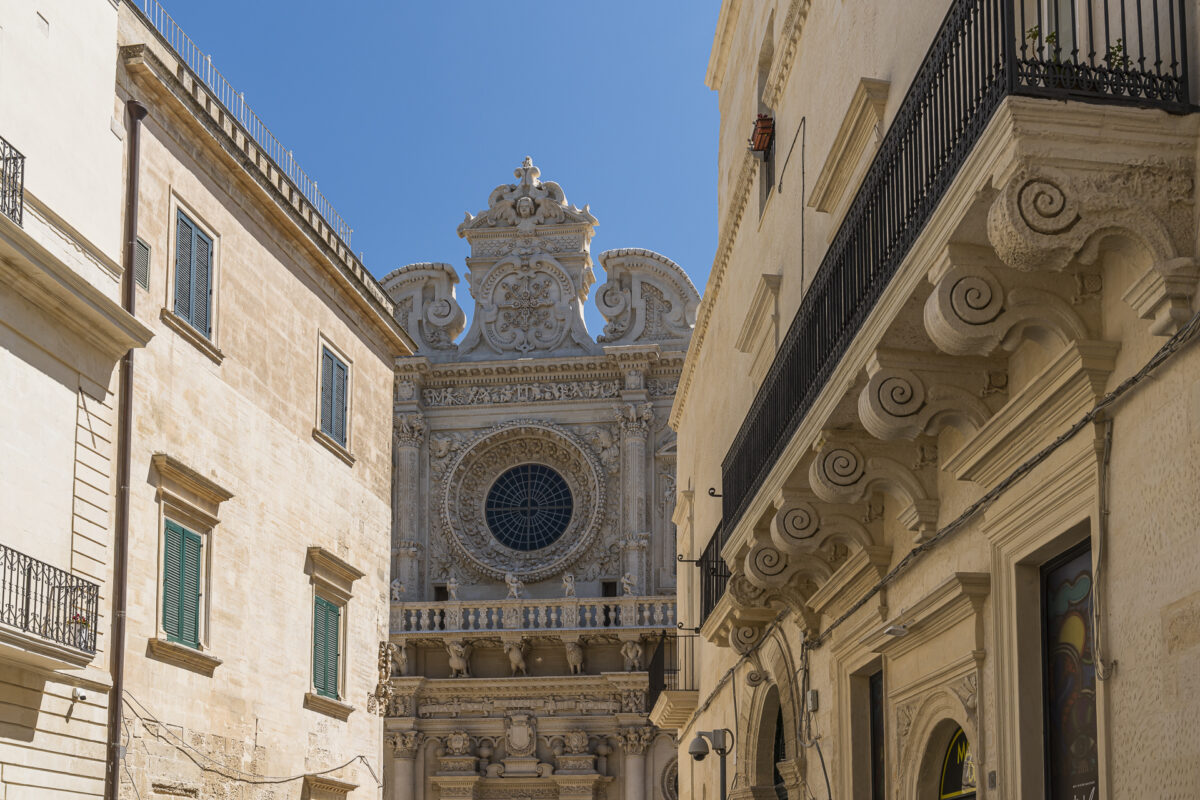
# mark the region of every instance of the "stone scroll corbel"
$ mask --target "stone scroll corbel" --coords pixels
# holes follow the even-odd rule
[[[457,348],[453,341],[465,328],[465,313],[457,301],[454,288],[460,279],[451,265],[443,263],[413,263],[393,271],[382,279],[381,285],[395,304],[395,318],[417,343],[419,351],[426,353],[433,351],[451,351]]]
[[[683,269],[673,261],[653,251],[637,248],[627,248],[602,252],[599,259],[609,278],[596,294],[596,305],[607,322],[600,341],[609,345],[657,342],[685,346],[691,334],[700,300],[698,293]]]

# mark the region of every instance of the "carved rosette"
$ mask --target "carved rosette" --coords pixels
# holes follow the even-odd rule
[[[586,552],[598,536],[604,521],[606,501],[605,473],[589,447],[566,429],[542,421],[524,420],[500,425],[481,434],[469,445],[462,448],[443,479],[441,513],[445,535],[460,563],[491,579],[503,580],[507,572],[514,572],[523,582],[537,582],[565,570]],[[566,481],[571,491],[574,507],[571,520],[562,536],[552,544],[535,552],[520,552],[504,547],[491,534],[484,519],[484,506],[487,493],[498,476],[510,468],[524,463],[540,463],[555,469]]]
[[[653,740],[654,728],[647,726],[621,728],[618,732],[618,737],[625,753],[629,755],[644,755],[647,749]]]
[[[393,754],[397,758],[414,758],[426,738],[420,731],[406,731],[389,734],[387,738]]]

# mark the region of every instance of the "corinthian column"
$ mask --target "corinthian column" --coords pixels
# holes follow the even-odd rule
[[[426,426],[421,412],[396,413],[394,421],[393,486],[392,505],[393,519],[392,542],[392,576],[403,585],[403,595],[410,598],[416,590],[418,575],[418,531],[421,500],[420,487],[420,448],[426,434]]]
[[[414,731],[391,733],[388,738],[392,749],[393,762],[391,796],[391,800],[414,800],[417,795],[415,784],[415,758],[424,738],[422,733]]]
[[[633,727],[620,729],[619,735],[624,751],[624,800],[645,800],[645,753],[651,741],[653,730],[649,727]]]
[[[646,448],[653,416],[652,403],[632,403],[616,406],[616,416],[621,428],[622,472],[622,493],[624,504],[623,522],[625,567],[627,573],[633,577],[637,594],[644,594],[646,586],[646,567],[645,563],[646,543],[648,539],[647,502]]]

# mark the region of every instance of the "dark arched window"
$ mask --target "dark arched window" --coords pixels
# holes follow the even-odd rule
[[[951,738],[942,762],[939,784],[938,800],[973,800],[976,796],[976,766],[972,755],[969,741],[961,728],[956,728]]]
[[[779,769],[779,764],[787,759],[782,709],[780,705],[776,717],[772,759],[773,769],[773,780],[775,793],[778,800],[787,800],[788,796],[784,780]]]

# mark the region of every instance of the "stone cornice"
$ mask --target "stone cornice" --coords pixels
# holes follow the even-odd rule
[[[178,459],[164,452],[156,452],[151,457],[151,462],[163,480],[194,494],[216,506],[234,497],[233,493]]]
[[[150,104],[152,110],[163,101],[174,102],[177,107],[157,121],[169,130],[167,120],[198,128],[213,137],[211,150],[221,151],[251,183],[267,194],[273,202],[268,205],[256,204],[262,210],[280,212],[272,215],[277,219],[286,219],[298,228],[296,239],[316,248],[321,257],[313,260],[334,278],[344,296],[354,303],[397,353],[414,353],[417,346],[393,317],[394,305],[375,279],[348,247],[329,227],[317,211],[271,159],[205,86],[164,47],[156,31],[146,25],[139,12],[129,16],[151,41],[121,46],[118,55],[131,76],[159,102]]]
[[[793,65],[812,0],[791,0],[786,18],[781,29],[781,44],[776,46],[776,55],[765,84],[763,98],[764,103],[771,108],[777,108],[779,101]]]
[[[758,160],[755,154],[747,150],[743,155],[740,171],[718,243],[717,254],[703,294],[689,348],[681,369],[681,375],[669,421],[670,426],[677,430],[684,410],[696,368],[696,363],[705,340],[715,304],[724,280],[733,246],[745,211],[758,166]]]
[[[743,0],[723,0],[721,5],[708,64],[706,69],[705,84],[714,91],[719,91],[722,83],[734,32],[735,33]]]

